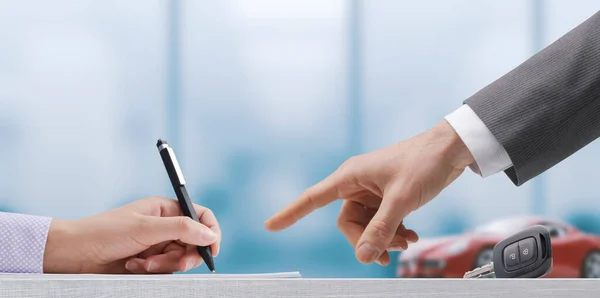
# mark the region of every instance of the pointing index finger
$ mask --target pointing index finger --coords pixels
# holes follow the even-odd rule
[[[278,231],[286,228],[292,225],[302,218],[319,208],[327,205],[334,201],[338,198],[338,192],[337,190],[340,179],[340,175],[336,172],[328,177],[324,180],[314,185],[306,190],[294,201],[283,209],[278,212],[265,222],[265,228],[270,231]]]

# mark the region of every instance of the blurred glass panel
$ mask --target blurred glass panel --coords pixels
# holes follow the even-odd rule
[[[2,166],[0,206],[7,200],[17,211],[67,218],[80,217],[103,211],[113,206],[143,195],[157,194],[161,188],[153,187],[157,181],[163,181],[165,175],[153,144],[163,130],[163,20],[163,8],[158,1],[131,1],[124,3],[117,1],[1,1],[0,6],[0,64],[0,137],[10,139],[10,145],[3,149],[0,158]]]

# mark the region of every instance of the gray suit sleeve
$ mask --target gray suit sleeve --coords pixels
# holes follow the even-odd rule
[[[505,75],[467,99],[464,103],[469,105],[485,124],[507,152],[514,166],[504,171],[510,179],[519,186],[552,167],[593,141],[600,136],[600,11],[593,16],[529,59]]]

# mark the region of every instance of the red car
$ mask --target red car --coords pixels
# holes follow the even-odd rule
[[[566,223],[552,219],[532,217],[499,220],[479,227],[472,231],[459,235],[439,238],[423,239],[416,243],[410,245],[408,250],[399,255],[397,267],[397,277],[417,278],[421,277],[432,278],[462,278],[466,272],[492,261],[492,251],[495,244],[514,233],[532,225],[544,225],[550,230],[553,258],[552,270],[544,277],[553,278],[600,278],[600,235],[587,234]]]

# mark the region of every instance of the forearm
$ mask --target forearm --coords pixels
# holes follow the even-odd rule
[[[77,242],[77,240],[83,241],[82,239],[78,239],[75,228],[78,226],[74,221],[53,219],[50,225],[44,252],[43,271],[45,273],[78,273],[82,271],[82,264],[79,260],[81,256],[76,253],[79,250],[75,249],[82,246],[82,242]]]
[[[506,172],[516,185],[520,185],[555,165],[591,142],[600,136],[600,12],[596,14],[576,28],[507,74],[483,89],[465,101],[481,119],[506,150],[513,164]]]

